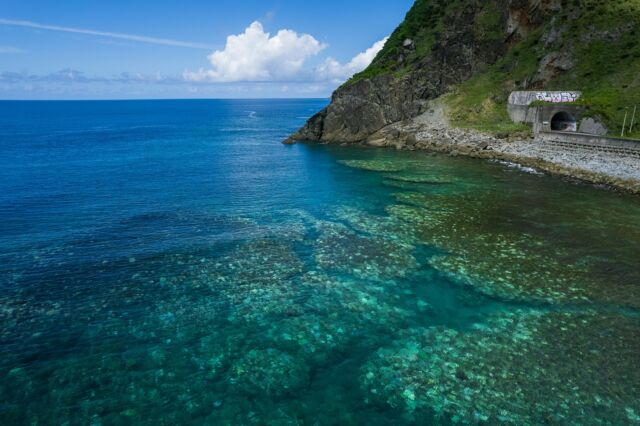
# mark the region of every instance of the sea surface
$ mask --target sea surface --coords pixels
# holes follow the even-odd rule
[[[325,105],[327,100],[196,100],[188,101],[70,102],[0,102],[0,425],[219,425],[640,424],[640,198],[603,188],[553,177],[511,164],[382,149],[305,144],[285,146],[279,142]]]

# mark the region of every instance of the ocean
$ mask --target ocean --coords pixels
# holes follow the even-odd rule
[[[180,101],[0,102],[0,423],[7,425],[341,424],[632,424],[640,422],[640,338],[640,198],[603,188],[545,175],[510,164],[384,149],[311,144],[284,146],[280,142],[326,104],[328,100],[188,100]]]

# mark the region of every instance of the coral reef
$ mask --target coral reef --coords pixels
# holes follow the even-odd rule
[[[381,237],[361,236],[342,225],[334,223],[319,225],[320,236],[317,241],[315,258],[318,265],[326,270],[334,270],[352,273],[357,276],[363,278],[379,279],[383,277],[401,276],[415,269],[418,265],[412,255],[413,246],[404,242]]]
[[[338,166],[341,172],[362,174],[370,190],[366,197],[353,197],[353,187],[341,199],[309,208],[257,211],[246,217],[205,219],[199,228],[211,226],[216,235],[186,249],[97,260],[80,266],[64,261],[65,248],[37,248],[16,254],[20,264],[33,266],[6,274],[0,305],[0,402],[0,415],[7,424],[158,424],[254,424],[497,424],[634,424],[640,414],[637,398],[640,381],[636,368],[639,302],[637,256],[640,245],[639,204],[632,199],[527,174],[502,164],[484,164],[480,171],[464,159],[428,156],[407,158],[402,152],[385,153],[352,163],[346,147],[349,168]],[[38,287],[23,277],[40,277]]]
[[[378,160],[345,160],[339,162],[346,166],[354,168],[368,171],[385,172],[398,172],[402,171],[406,168],[402,163],[390,161]]]
[[[413,225],[420,240],[439,248],[449,254],[432,258],[430,262],[432,266],[445,273],[454,281],[472,286],[492,296],[516,300],[550,302],[587,302],[614,303],[632,307],[640,307],[640,293],[636,287],[623,285],[612,288],[609,283],[610,278],[596,272],[601,268],[596,257],[578,256],[575,247],[564,246],[556,240],[550,241],[535,228],[520,232],[511,224],[517,217],[505,217],[502,224],[496,215],[503,207],[499,199],[489,198],[483,193],[426,194],[403,192],[395,196],[402,204],[389,206],[387,210],[391,216]],[[624,275],[628,278],[634,275],[640,279],[631,267]]]
[[[636,369],[628,369],[640,350],[637,337],[640,330],[640,321],[636,318],[584,313],[514,312],[500,315],[468,332],[437,328],[408,330],[389,348],[380,349],[361,370],[362,386],[370,401],[400,407],[420,423],[425,419],[462,424],[507,424],[528,425],[552,423],[591,424],[627,424],[636,420],[636,415],[640,410],[637,394],[640,384],[640,375]]]
[[[232,389],[250,395],[284,396],[300,390],[309,384],[309,368],[288,354],[274,349],[252,350],[231,366],[228,379]]]

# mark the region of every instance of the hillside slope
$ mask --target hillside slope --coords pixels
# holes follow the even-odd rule
[[[314,116],[290,139],[330,142],[359,142],[389,124],[417,116],[428,108],[429,101],[445,95],[452,125],[486,131],[509,131],[519,129],[507,119],[506,106],[508,94],[514,90],[581,90],[590,114],[599,116],[613,132],[620,131],[625,111],[640,101],[640,0],[452,0],[417,0],[401,24],[369,67],[336,90],[328,107]]]

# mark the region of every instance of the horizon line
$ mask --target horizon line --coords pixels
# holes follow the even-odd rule
[[[330,100],[330,96],[325,97],[266,97],[250,98],[252,97],[243,98],[239,97],[235,98],[159,98],[120,98],[88,99],[72,99],[68,98],[54,99],[0,99],[0,102],[104,102],[137,101],[191,101],[214,100],[297,100]]]

